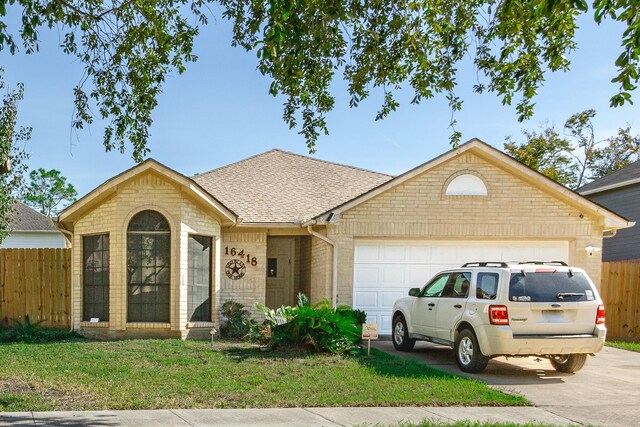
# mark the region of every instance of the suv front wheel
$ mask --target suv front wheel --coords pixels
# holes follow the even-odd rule
[[[416,340],[409,338],[408,330],[404,316],[399,314],[393,318],[392,337],[393,344],[395,349],[399,351],[411,351],[414,347]]]
[[[582,368],[586,362],[587,356],[586,354],[570,354],[568,355],[558,355],[551,358],[550,361],[554,369],[559,372],[568,373],[572,373],[576,372]]]
[[[457,365],[463,371],[469,373],[481,373],[486,367],[490,359],[481,353],[475,333],[469,329],[463,329],[458,335],[456,339],[454,349]]]

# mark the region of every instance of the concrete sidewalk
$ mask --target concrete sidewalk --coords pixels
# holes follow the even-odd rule
[[[0,413],[0,426],[8,425],[15,426],[139,426],[253,426],[328,426],[379,425],[396,424],[401,421],[410,421],[416,423],[426,418],[437,422],[448,423],[463,420],[487,422],[510,422],[523,424],[531,422],[560,425],[577,425],[569,420],[542,409],[533,407],[411,407],[393,407],[353,408],[340,407],[336,408],[281,408],[259,409],[186,409],[164,410],[39,412]]]

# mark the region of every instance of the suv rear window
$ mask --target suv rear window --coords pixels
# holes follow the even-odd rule
[[[497,289],[498,288],[499,274],[493,273],[479,272],[477,276],[477,280],[476,297],[479,299],[496,299]]]
[[[511,274],[509,289],[509,300],[523,302],[591,301],[596,299],[589,283],[584,275],[577,272],[573,273],[567,272],[527,272],[526,274],[518,273]]]

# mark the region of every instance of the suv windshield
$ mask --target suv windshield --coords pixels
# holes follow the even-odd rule
[[[509,300],[513,301],[528,302],[588,301],[593,301],[595,297],[588,281],[583,274],[576,272],[553,272],[537,272],[515,273],[511,275],[509,290]]]

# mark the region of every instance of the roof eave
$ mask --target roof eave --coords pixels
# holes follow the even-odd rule
[[[304,226],[301,222],[243,222],[235,225],[233,227],[242,228],[299,228]]]

